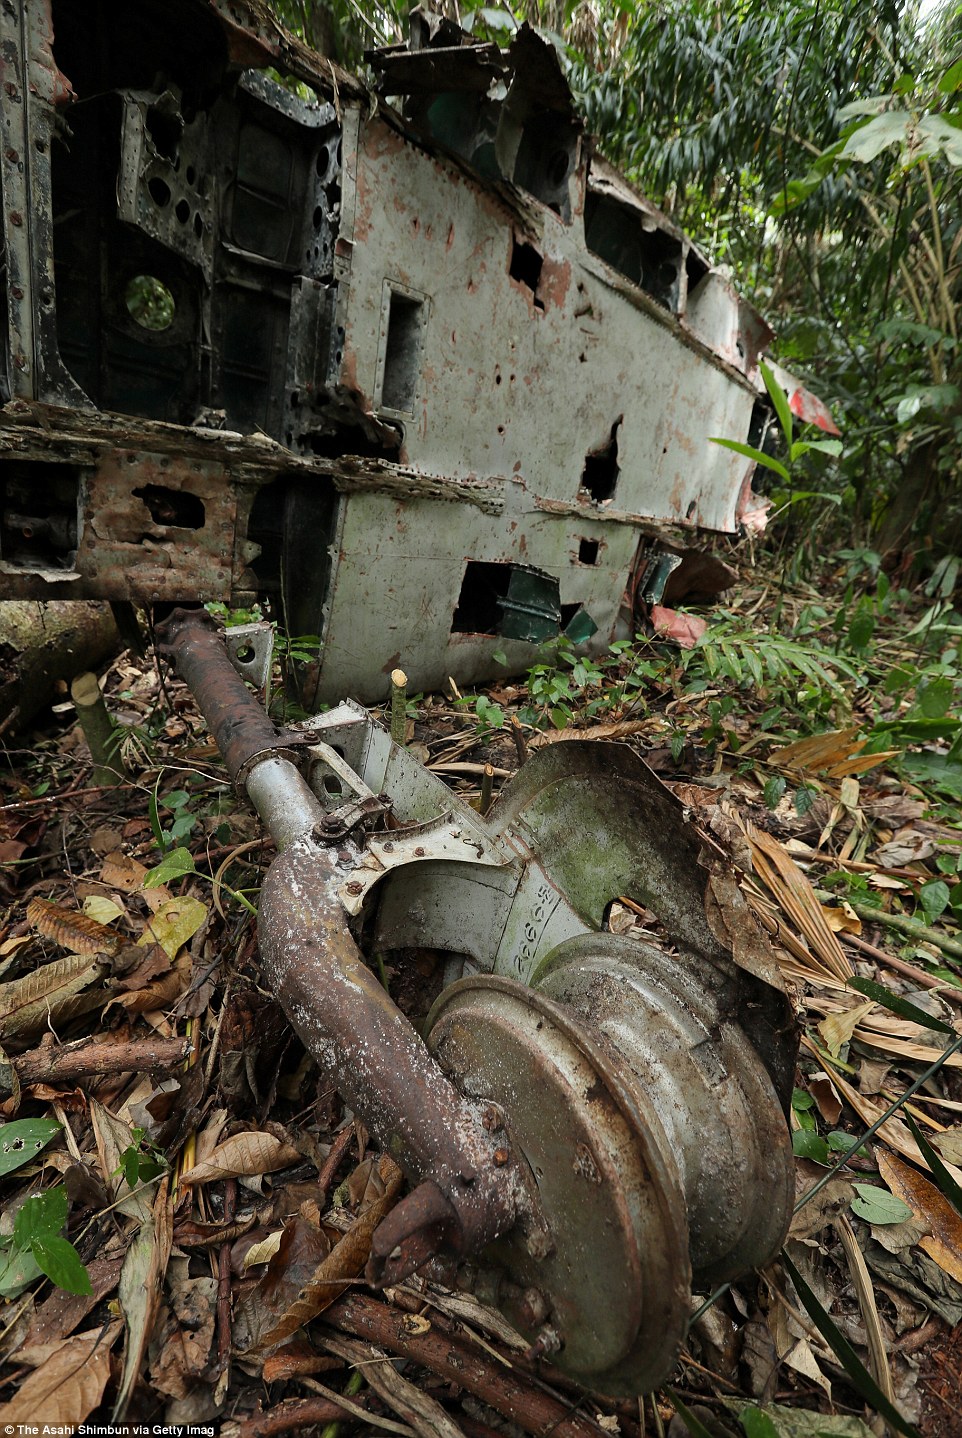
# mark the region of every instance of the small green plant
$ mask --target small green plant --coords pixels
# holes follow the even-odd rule
[[[131,1143],[120,1155],[120,1164],[114,1173],[123,1175],[129,1188],[133,1189],[142,1183],[146,1183],[163,1173],[168,1167],[167,1160],[161,1150],[150,1140],[145,1137],[145,1129],[135,1126],[131,1131]]]
[[[791,468],[804,456],[809,453],[838,457],[842,452],[842,444],[838,439],[820,440],[795,440],[794,435],[794,420],[785,394],[770,368],[762,361],[759,366],[761,374],[782,430],[787,451],[787,464],[756,447],[726,438],[712,437],[711,442],[740,454],[778,475],[789,488],[784,492],[778,492],[772,496],[776,513],[799,501],[817,499],[837,505],[841,502],[839,495],[831,492],[794,489]]]
[[[143,888],[152,888],[161,886],[188,875],[192,875],[208,882],[217,889],[222,891],[256,916],[257,909],[244,892],[234,889],[222,881],[204,873],[196,868],[193,855],[184,846],[167,850],[159,864],[148,870],[143,879]]]
[[[92,1292],[89,1275],[75,1247],[61,1233],[67,1219],[68,1201],[66,1186],[59,1184],[43,1192],[27,1196],[16,1216],[12,1233],[0,1242],[0,1295],[10,1298],[42,1275],[67,1292],[88,1295]]]
[[[504,726],[505,718],[503,707],[492,701],[484,694],[478,694],[474,700],[474,708],[480,732],[499,730]]]

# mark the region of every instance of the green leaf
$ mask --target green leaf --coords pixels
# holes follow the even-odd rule
[[[31,1119],[11,1122],[0,1127],[0,1176],[14,1171],[35,1157],[61,1129],[60,1123],[47,1119]]]
[[[857,651],[864,650],[868,648],[875,631],[875,618],[868,609],[860,607],[856,612],[849,627],[847,639],[850,648]]]
[[[821,441],[797,441],[792,445],[790,457],[793,462],[804,454],[811,451],[826,454],[835,458],[842,454],[842,441],[835,439]],[[840,497],[833,496],[836,502],[840,502]]]
[[[42,1271],[37,1264],[30,1250],[17,1247],[9,1238],[0,1249],[0,1297],[7,1298],[15,1297],[39,1277]]]
[[[917,1431],[885,1396],[852,1347],[844,1337],[787,1254],[783,1250],[782,1261],[809,1316],[848,1374],[860,1395],[868,1402],[895,1428],[907,1438],[919,1438]]]
[[[742,455],[771,470],[780,476],[786,483],[790,482],[790,475],[788,469],[779,461],[773,458],[763,451],[738,441],[717,437],[711,437],[710,442],[731,450]]]
[[[147,888],[158,887],[187,874],[195,872],[194,858],[186,848],[175,848],[166,853],[160,863],[148,871],[144,877],[142,887]]]
[[[935,880],[923,885],[919,892],[919,896],[927,924],[931,925],[937,921],[949,904],[950,892],[948,885],[942,880]]]
[[[827,1136],[828,1148],[833,1152],[842,1152],[846,1153],[854,1151],[865,1157],[867,1152],[865,1146],[861,1144],[858,1138],[844,1131],[832,1131]]]
[[[742,1409],[738,1414],[738,1418],[744,1430],[746,1438],[779,1438],[779,1431],[771,1417],[760,1409],[753,1406]]]
[[[873,160],[887,147],[894,144],[905,144],[913,118],[906,110],[890,110],[858,125],[847,138],[841,152],[841,158],[867,162]]]
[[[892,98],[891,92],[862,98],[849,103],[840,108],[838,112],[838,119],[846,123],[850,120],[864,116],[871,116],[880,114],[890,102]]]
[[[787,782],[782,775],[775,775],[768,779],[764,787],[763,796],[765,806],[771,810],[776,809],[787,788]]]
[[[881,984],[866,978],[854,978],[847,981],[848,987],[872,999],[881,1006],[913,1022],[932,1030],[949,1034],[954,1037],[956,1032],[950,1025],[934,1017],[904,998],[900,997]]]
[[[949,95],[962,88],[962,59],[960,59],[947,70],[938,82],[938,89],[941,94]]]
[[[926,719],[941,719],[947,714],[953,703],[955,692],[955,685],[952,679],[947,676],[938,676],[925,683],[924,687],[920,686],[916,696],[916,706]]]
[[[853,1183],[858,1196],[852,1200],[851,1207],[854,1213],[873,1225],[883,1225],[899,1223],[913,1215],[911,1207],[885,1189],[864,1183]]]
[[[45,1192],[27,1196],[16,1217],[14,1227],[14,1241],[21,1248],[28,1247],[36,1239],[58,1234],[66,1222],[68,1207],[67,1187],[60,1183]]]
[[[35,1261],[43,1273],[55,1284],[69,1293],[89,1295],[93,1292],[89,1275],[73,1245],[66,1239],[55,1235],[34,1240],[30,1247]]]
[[[929,1143],[911,1114],[905,1109],[903,1115],[932,1173],[936,1186],[958,1214],[962,1217],[962,1190],[947,1170],[941,1158]]]
[[[817,795],[817,790],[809,786],[801,786],[796,792],[794,798],[794,805],[797,815],[801,818],[810,811]]]
[[[794,432],[793,419],[787,397],[782,387],[776,379],[772,370],[764,361],[760,361],[759,368],[768,393],[777,415],[785,439],[786,445],[791,453]]]
[[[829,1161],[829,1146],[825,1139],[807,1128],[799,1128],[792,1133],[792,1145],[795,1156],[806,1158],[823,1165],[827,1165]]]
[[[953,125],[948,118],[940,114],[931,113],[922,117],[917,128],[917,134],[921,142],[922,153],[933,156],[943,152],[947,161],[954,166],[962,166],[962,132]]]

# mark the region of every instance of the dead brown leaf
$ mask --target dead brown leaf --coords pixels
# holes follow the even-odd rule
[[[161,1338],[161,1348],[150,1369],[151,1386],[170,1398],[185,1398],[207,1367],[214,1335],[217,1280],[209,1277],[189,1278],[185,1276],[174,1277],[168,1284],[171,1317]],[[186,1259],[181,1263],[186,1271]]]
[[[850,1041],[857,1027],[875,1006],[874,1000],[869,1000],[838,1013],[830,1013],[818,1025],[818,1029],[831,1056],[837,1058],[841,1048]]]
[[[121,1330],[121,1323],[114,1323],[105,1331],[101,1325],[85,1333],[67,1338],[58,1344],[45,1363],[25,1380],[9,1402],[0,1407],[0,1423],[36,1425],[43,1422],[65,1426],[82,1424],[101,1401],[110,1373],[110,1350]]]
[[[880,1173],[893,1193],[911,1207],[916,1217],[927,1224],[930,1232],[920,1240],[919,1246],[947,1273],[958,1282],[962,1282],[962,1219],[935,1185],[908,1165],[902,1162],[894,1155],[879,1151],[877,1155]]]
[[[263,1357],[335,1301],[363,1270],[369,1257],[374,1229],[395,1203],[403,1182],[402,1171],[388,1155],[382,1155],[378,1162],[379,1175],[384,1184],[383,1194],[367,1207],[320,1264],[289,1305],[280,1313],[275,1309],[272,1322],[264,1324],[262,1315],[258,1315],[258,1332],[250,1331],[250,1349]],[[261,1294],[266,1294],[276,1264],[278,1272],[282,1268],[284,1253],[283,1246],[269,1266]],[[256,1289],[250,1298],[256,1304]]]
[[[0,985],[0,1039],[26,1039],[47,1028],[50,1023],[56,1024],[103,1003],[103,991],[92,993],[84,992],[101,980],[107,971],[107,959],[93,959],[87,954],[75,954],[44,965],[19,979]]]
[[[116,1287],[123,1258],[117,1257],[94,1259],[86,1265],[92,1291],[89,1295],[71,1294],[57,1287],[35,1312],[24,1340],[25,1345],[64,1339],[72,1333],[74,1329],[99,1302]]]
[[[844,981],[852,976],[851,965],[830,928],[810,882],[780,844],[762,831],[749,824],[747,831],[756,870],[774,897],[800,930],[818,961],[829,973]]]
[[[263,1377],[265,1382],[285,1381],[290,1378],[322,1372],[343,1367],[343,1361],[337,1358],[316,1353],[306,1341],[296,1339],[293,1343],[287,1344],[265,1360],[263,1368]]]
[[[39,932],[75,954],[93,955],[114,953],[124,941],[115,931],[84,914],[40,898],[35,898],[27,905],[27,918]]]
[[[216,1146],[205,1160],[182,1174],[181,1183],[188,1186],[230,1177],[263,1175],[288,1167],[300,1161],[302,1157],[298,1150],[286,1144],[271,1134],[257,1131],[243,1131],[234,1135]]]

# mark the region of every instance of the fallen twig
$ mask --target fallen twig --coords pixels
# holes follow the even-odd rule
[[[129,1072],[170,1072],[185,1060],[192,1047],[188,1038],[169,1039],[152,1038],[143,1040],[120,1042],[80,1040],[65,1045],[45,1044],[9,1061],[22,1086],[43,1082],[49,1084],[74,1081],[86,1077]],[[8,1065],[0,1065],[0,1090],[9,1092],[11,1086]]]
[[[355,1415],[331,1400],[318,1398],[309,1398],[284,1401],[265,1412],[251,1416],[242,1422],[237,1431],[237,1438],[270,1438],[274,1435],[339,1421],[358,1421]]]
[[[552,1438],[599,1438],[603,1431],[590,1419],[549,1394],[536,1389],[515,1370],[507,1370],[480,1353],[477,1348],[448,1332],[410,1333],[404,1327],[405,1314],[367,1296],[355,1293],[342,1297],[329,1307],[324,1316],[325,1323],[417,1362],[474,1395],[530,1433],[540,1435],[550,1431]]]
[[[905,961],[890,954],[855,935],[842,933],[840,937],[843,943],[851,946],[880,963],[892,968],[895,972],[916,982],[922,986],[938,991],[940,996],[962,1006],[962,989],[934,975],[928,974]]]
[[[849,897],[847,901],[859,917],[897,930],[912,938],[933,944],[944,952],[962,958],[962,941],[953,939],[936,929],[924,924],[920,921],[905,915],[891,913]]]

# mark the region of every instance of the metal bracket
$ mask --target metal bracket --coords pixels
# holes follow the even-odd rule
[[[241,677],[250,682],[260,691],[265,689],[270,673],[275,629],[275,625],[269,621],[261,621],[248,624],[228,627],[225,631],[225,639],[228,655],[234,668]]]

